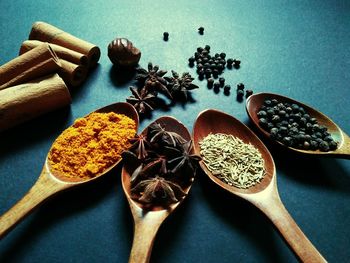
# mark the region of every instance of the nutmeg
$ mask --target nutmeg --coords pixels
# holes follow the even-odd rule
[[[125,38],[117,38],[111,42],[108,46],[108,56],[112,63],[117,66],[124,67],[135,67],[138,63],[140,59],[141,55],[141,54],[140,50],[135,47],[134,47],[132,42]]]

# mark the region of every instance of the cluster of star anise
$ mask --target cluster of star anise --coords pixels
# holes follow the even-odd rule
[[[149,126],[146,132],[141,134],[130,140],[132,144],[131,148],[123,153],[123,158],[127,163],[135,168],[130,178],[132,198],[147,205],[160,205],[167,206],[172,203],[180,201],[186,194],[183,189],[189,186],[195,174],[200,157],[192,153],[192,140],[187,141],[179,134],[168,130],[160,124],[156,122]]]
[[[130,103],[134,106],[139,113],[143,114],[153,110],[154,104],[159,92],[163,94],[173,101],[184,99],[187,101],[189,91],[195,89],[199,87],[191,82],[194,80],[188,72],[183,73],[181,78],[179,74],[172,70],[172,76],[170,77],[165,76],[167,71],[158,69],[160,67],[149,62],[147,70],[141,67],[136,69],[137,73],[135,79],[137,82],[137,86],[130,88],[132,95],[125,100]]]

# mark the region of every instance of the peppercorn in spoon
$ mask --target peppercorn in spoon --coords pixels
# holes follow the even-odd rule
[[[284,148],[303,154],[307,154],[321,156],[337,157],[341,158],[350,159],[350,138],[344,131],[325,115],[309,106],[290,98],[275,94],[267,93],[259,93],[249,97],[246,102],[246,109],[250,118],[253,123],[263,135]]]
[[[246,144],[250,144],[259,151],[264,162],[264,167],[265,173],[262,179],[257,183],[245,189],[240,188],[229,184],[220,179],[220,171],[215,171],[211,172],[204,162],[204,157],[202,154],[203,160],[199,163],[202,169],[214,183],[233,194],[238,196],[250,202],[262,211],[272,222],[277,228],[295,253],[302,262],[327,262],[304,234],[292,218],[282,203],[279,196],[276,181],[276,172],[273,159],[267,148],[251,130],[235,118],[227,114],[217,110],[210,109],[204,111],[199,114],[195,122],[193,130],[194,147],[197,154],[201,154],[201,145],[204,139],[211,135],[220,134],[227,134],[239,139]],[[222,155],[226,154],[223,147]]]
[[[136,263],[149,262],[154,240],[158,230],[163,222],[183,201],[190,189],[194,179],[195,168],[199,161],[199,157],[193,154],[191,135],[185,126],[174,118],[169,116],[165,116],[158,119],[147,127],[144,131],[133,140],[135,142],[129,151],[125,152],[123,158],[124,165],[122,171],[122,186],[129,204],[134,221],[134,237],[129,260],[130,263]]]
[[[90,171],[95,173],[89,177],[73,176],[64,173],[53,167],[56,160],[49,160],[49,156],[54,156],[56,141],[64,136],[64,131],[56,140],[52,146],[46,159],[41,173],[38,179],[29,192],[8,211],[0,217],[0,239],[3,237],[40,204],[47,200],[57,193],[66,189],[94,181],[111,170],[121,161],[120,152],[118,156],[113,156],[113,159],[108,156],[109,160],[113,160],[100,170],[96,171]],[[76,122],[68,129],[75,128],[73,135],[80,136],[79,129],[83,129],[86,123],[86,119],[94,113],[107,113],[110,122],[117,123],[123,126],[127,124],[132,137],[137,131],[139,120],[138,114],[133,106],[127,103],[115,103],[97,110]],[[104,137],[111,142],[111,138],[106,138],[107,134],[102,131],[101,134],[95,133],[91,130],[99,131],[98,125],[94,122],[94,127],[88,132],[95,138]],[[128,139],[125,134],[119,133],[119,129],[115,129],[111,136],[117,136],[121,141]],[[89,156],[79,156],[83,159],[90,159],[91,153],[96,142],[92,139],[89,151]],[[73,155],[79,155],[79,151],[75,151]],[[100,126],[104,126],[103,122]],[[120,151],[125,150],[120,148]],[[76,138],[72,140],[76,141]]]

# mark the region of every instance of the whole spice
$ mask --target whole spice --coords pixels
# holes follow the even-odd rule
[[[164,41],[168,41],[169,37],[169,33],[168,32],[164,32],[163,35],[163,39]]]
[[[217,177],[224,182],[234,187],[245,189],[252,187],[261,181],[265,174],[264,161],[259,151],[253,145],[244,143],[242,140],[232,135],[216,133],[218,134],[210,134],[207,136],[199,143],[200,147],[200,153],[207,168]]]
[[[131,67],[135,67],[138,63],[141,57],[141,53],[140,50],[135,47],[134,46],[132,42],[125,38],[117,38],[111,42],[108,46],[108,56],[112,63],[117,66],[129,68]]]
[[[128,163],[133,162],[135,169],[130,177],[132,198],[149,206],[156,205],[168,206],[172,203],[177,202],[183,198],[185,194],[184,190],[192,181],[196,171],[200,157],[196,155],[192,154],[192,140],[187,141],[181,136],[175,132],[170,131],[164,126],[156,122],[149,126],[147,130],[143,133],[130,140],[133,144],[128,151],[123,152],[123,159]]]
[[[166,87],[167,83],[167,81],[163,78],[167,71],[161,70],[159,70],[159,66],[158,65],[154,65],[150,62],[149,64],[148,62],[148,70],[142,68],[138,68],[137,70],[137,74],[135,78],[141,85],[144,85],[140,92],[142,92],[146,94],[152,92],[150,93],[156,94],[157,91],[159,91],[166,95],[167,97],[172,98],[171,94],[170,93]]]
[[[172,77],[165,77],[165,78],[168,82],[168,86],[167,86],[173,98],[183,98],[187,101],[188,93],[189,91],[194,89],[199,88],[199,87],[191,82],[195,79],[187,72],[183,73],[181,78],[179,74],[174,71],[172,71]]]
[[[257,114],[259,121],[259,125],[269,133],[271,138],[280,142],[289,147],[308,150],[318,150],[325,151],[334,150],[337,148],[337,144],[330,135],[326,128],[318,124],[317,120],[309,115],[304,108],[296,104],[292,104],[285,102],[281,102],[275,99],[265,99]]]
[[[204,27],[199,27],[198,30],[199,34],[202,35],[204,34]]]
[[[142,114],[153,110],[153,107],[151,106],[155,98],[155,95],[149,93],[143,92],[140,93],[136,87],[130,87],[130,90],[132,93],[134,95],[129,97],[125,100],[134,106],[138,112]]]
[[[135,136],[136,130],[136,126],[135,121],[124,115],[112,112],[108,113],[92,113],[85,117],[77,119],[72,126],[65,130],[55,141],[50,149],[48,157],[49,163],[52,169],[69,178],[76,178],[89,179],[102,172],[120,159],[121,153],[132,145],[128,140]]]

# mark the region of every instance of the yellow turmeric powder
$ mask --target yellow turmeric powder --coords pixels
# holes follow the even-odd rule
[[[92,113],[85,117],[77,119],[72,126],[67,129],[56,139],[51,148],[48,157],[49,163],[52,169],[69,178],[89,179],[108,168],[121,158],[121,153],[131,146],[129,139],[134,137],[136,133],[136,124],[132,119],[124,115],[111,112],[109,113]]]

